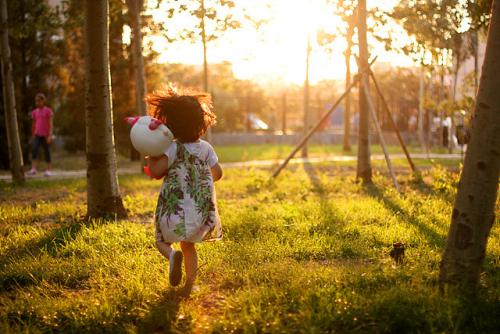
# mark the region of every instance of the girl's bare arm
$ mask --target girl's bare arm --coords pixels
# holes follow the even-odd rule
[[[218,162],[215,165],[211,167],[211,173],[214,181],[217,181],[221,179],[223,175],[223,172],[221,167]]]
[[[156,157],[148,157],[147,159],[150,171],[153,177],[158,178],[163,176],[166,175],[168,168],[168,159],[166,155],[162,155],[164,156]]]

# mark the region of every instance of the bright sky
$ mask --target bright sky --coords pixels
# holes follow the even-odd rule
[[[252,16],[258,18],[270,18],[269,22],[257,30],[253,26],[227,32],[221,39],[208,43],[208,63],[227,61],[233,64],[233,70],[237,78],[254,80],[263,83],[270,83],[282,81],[299,84],[304,82],[307,38],[308,34],[314,36],[317,29],[325,29],[339,23],[325,4],[324,0],[269,0],[270,7],[265,6],[266,1],[255,1],[235,0],[238,6],[246,6]],[[346,43],[340,39],[334,43],[333,52],[328,54],[313,42],[310,63],[310,81],[314,83],[324,79],[343,79],[345,71],[343,53]],[[155,51],[160,52],[159,63],[175,63],[202,64],[203,58],[201,41],[194,44],[186,41],[170,43],[159,37],[153,38]],[[378,56],[378,63],[389,63],[394,66],[410,66],[414,63],[409,57],[393,52],[385,52],[383,45],[379,45],[374,41],[369,41],[372,45],[371,53]],[[184,15],[167,21],[167,27],[181,29],[193,24],[194,18]],[[386,9],[392,8],[399,0],[367,0],[369,7],[377,6]],[[152,12],[155,20],[162,20],[165,15],[161,8]],[[399,43],[405,43],[408,39],[400,28]]]

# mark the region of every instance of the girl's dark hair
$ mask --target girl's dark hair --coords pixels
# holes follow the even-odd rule
[[[185,91],[180,93],[171,86],[166,91],[160,92],[156,92],[147,96],[146,100],[150,107],[149,114],[158,119],[168,126],[177,140],[187,143],[197,141],[205,133],[209,126],[215,125],[216,121],[216,117],[212,110],[212,104],[210,94]]]
[[[46,97],[43,93],[39,92],[41,93],[37,93],[35,97],[35,99],[40,99],[44,101],[46,101]]]

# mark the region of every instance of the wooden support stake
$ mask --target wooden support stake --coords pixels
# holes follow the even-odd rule
[[[288,163],[295,155],[307,142],[310,138],[317,130],[327,118],[338,106],[347,95],[353,87],[357,85],[359,79],[355,78],[351,84],[347,89],[340,97],[336,102],[329,110],[320,120],[303,138],[295,148],[279,167],[272,175],[273,178],[277,177],[281,171],[285,168]]]
[[[380,125],[378,121],[371,97],[366,82],[363,82],[363,92],[367,101],[369,110],[379,138],[380,143],[382,147],[386,162],[394,185],[398,192],[401,192],[399,185],[397,182],[395,175],[385,143]]]
[[[380,98],[382,102],[383,107],[387,114],[391,124],[396,133],[398,139],[403,150],[405,154],[409,164],[414,174],[419,173],[415,166],[405,144],[402,138],[399,130],[393,118],[389,108],[387,102],[382,93],[379,86],[377,81],[372,71],[370,69],[369,73],[371,77],[375,87],[376,91]]]
[[[347,96],[351,89],[357,85],[360,79],[360,74],[370,69],[365,69],[355,76],[351,84],[339,98],[336,102],[329,110],[319,121],[303,138],[295,148],[272,175],[273,178],[277,177],[279,174],[286,166],[289,162],[302,147],[310,138],[320,127],[321,125],[327,118],[338,106],[346,96]],[[374,57],[372,61],[368,64],[371,65],[376,61],[377,57]]]

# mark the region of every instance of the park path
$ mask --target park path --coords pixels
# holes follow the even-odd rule
[[[332,162],[349,162],[358,160],[356,156],[348,155],[344,155],[340,156],[329,156],[321,157],[297,158],[290,160],[289,164],[315,163]],[[42,172],[32,176],[27,174],[27,179],[63,179],[84,177],[86,174],[86,170],[82,169],[80,170],[53,170],[53,175],[49,177],[45,177]],[[239,168],[262,167],[268,167],[277,165],[285,160],[284,159],[274,160],[255,160],[240,162],[221,163],[222,168]],[[460,154],[426,154],[419,153],[410,155],[414,159],[460,159],[462,158]],[[118,168],[118,174],[120,175],[135,174],[139,172],[138,166],[133,167],[123,168]],[[371,160],[384,160],[384,155],[380,154],[371,154]],[[390,154],[391,159],[406,159],[405,154]],[[11,174],[0,174],[0,180],[5,181],[11,181]]]

